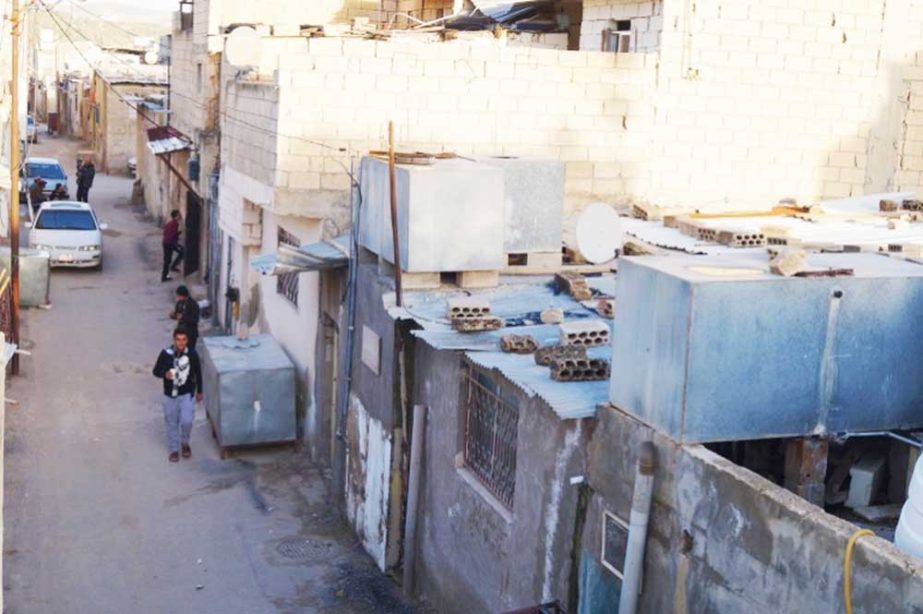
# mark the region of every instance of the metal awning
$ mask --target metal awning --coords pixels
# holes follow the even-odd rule
[[[330,240],[320,241],[297,247],[280,244],[276,254],[263,254],[253,257],[250,262],[251,268],[265,275],[280,275],[288,273],[297,273],[332,269],[347,266],[349,262],[349,235],[342,235]]]
[[[171,153],[177,151],[191,149],[192,143],[190,139],[175,129],[169,126],[158,126],[147,130],[148,140],[147,146],[155,156]]]

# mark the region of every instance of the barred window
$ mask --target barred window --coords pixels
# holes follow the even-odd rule
[[[488,374],[470,365],[466,373],[465,408],[466,412],[464,450],[464,464],[492,494],[507,508],[512,509],[515,485],[519,409],[517,399],[504,391]]]
[[[298,303],[299,287],[299,273],[285,273],[277,276],[277,293],[283,296],[297,308]],[[278,231],[278,245],[288,245],[296,248],[300,246],[300,242],[296,236],[279,226]]]

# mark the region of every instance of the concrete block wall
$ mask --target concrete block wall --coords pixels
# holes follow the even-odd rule
[[[566,161],[566,188],[569,204],[634,192],[647,184],[645,162],[653,113],[649,102],[657,63],[654,55],[569,52],[523,47],[505,48],[493,41],[444,43],[390,42],[335,38],[308,39],[266,39],[266,61],[261,78],[272,76],[272,82],[227,85],[228,101],[237,93],[240,101],[234,108],[257,121],[253,114],[263,113],[264,126],[277,121],[275,184],[278,188],[331,197],[331,204],[345,205],[349,181],[341,165],[349,162],[342,148],[357,152],[386,148],[387,121],[394,120],[399,149],[454,152],[463,155],[530,155]],[[223,137],[228,142],[250,143],[240,155],[265,146],[259,134],[234,134],[247,129],[225,119]],[[270,109],[261,103],[278,97],[278,104]],[[255,169],[265,178],[270,168]],[[223,161],[237,165],[235,155]],[[259,160],[272,160],[264,151]]]
[[[661,35],[663,28],[663,0],[632,1],[620,0],[583,0],[583,18],[580,30],[580,49],[586,51],[600,51],[602,47],[602,31],[608,28],[614,28],[618,21],[629,20],[631,24],[631,36],[630,51],[635,52],[654,52],[659,48]]]
[[[843,558],[847,541],[857,527],[826,512],[788,491],[700,446],[679,446],[611,406],[600,408],[588,453],[586,477],[591,490],[582,542],[581,571],[581,612],[612,611],[590,607],[590,602],[606,593],[602,585],[613,583],[614,576],[599,564],[603,511],[628,520],[640,442],[652,439],[657,449],[657,466],[639,612],[796,612],[837,613],[843,610]],[[906,612],[923,602],[923,562],[899,552],[891,543],[876,537],[865,537],[854,550],[852,599],[855,611]]]
[[[886,74],[893,69],[878,58],[901,56],[895,45],[908,45],[914,38],[900,36],[898,25],[918,19],[919,10],[905,2],[849,4],[831,0],[818,0],[793,6],[785,0],[742,0],[729,5],[666,3],[653,136],[651,183],[646,198],[664,204],[690,204],[738,208],[765,208],[787,195],[809,202],[826,197],[841,197],[884,189],[893,181],[897,151],[876,144],[876,138],[887,144],[898,123],[887,118],[901,103]]]
[[[279,154],[276,135],[279,129],[279,89],[265,83],[230,80],[222,91],[220,121],[222,140],[222,164],[230,167],[260,183],[271,186],[275,185],[277,162]]]

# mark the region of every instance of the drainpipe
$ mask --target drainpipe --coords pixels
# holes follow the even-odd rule
[[[350,232],[350,256],[348,273],[346,307],[346,329],[340,343],[344,344],[343,377],[338,373],[337,391],[335,415],[336,423],[333,457],[331,461],[332,471],[332,485],[335,501],[339,508],[345,501],[346,469],[346,425],[352,377],[353,345],[355,338],[355,327],[358,267],[358,234],[361,221],[362,199],[359,182],[355,180],[355,168],[354,159],[350,155],[350,196],[349,200],[352,226]]]
[[[646,441],[641,443],[630,518],[622,587],[619,603],[619,614],[635,614],[637,608],[643,564],[656,464],[655,448],[652,442]]]
[[[412,596],[413,592],[415,558],[416,550],[416,535],[417,513],[419,501],[420,478],[422,451],[424,444],[426,412],[426,405],[414,405],[413,430],[411,444],[407,502],[404,537],[403,591],[406,596]]]

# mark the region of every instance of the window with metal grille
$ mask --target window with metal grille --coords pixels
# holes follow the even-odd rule
[[[469,365],[465,382],[465,413],[464,464],[491,493],[507,508],[512,509],[515,486],[519,409],[517,399],[503,389],[486,373]]]
[[[298,303],[299,285],[299,273],[285,273],[277,276],[277,293],[282,295],[295,306],[297,307]],[[300,246],[300,242],[296,236],[279,226],[277,244],[291,246],[296,248]]]

